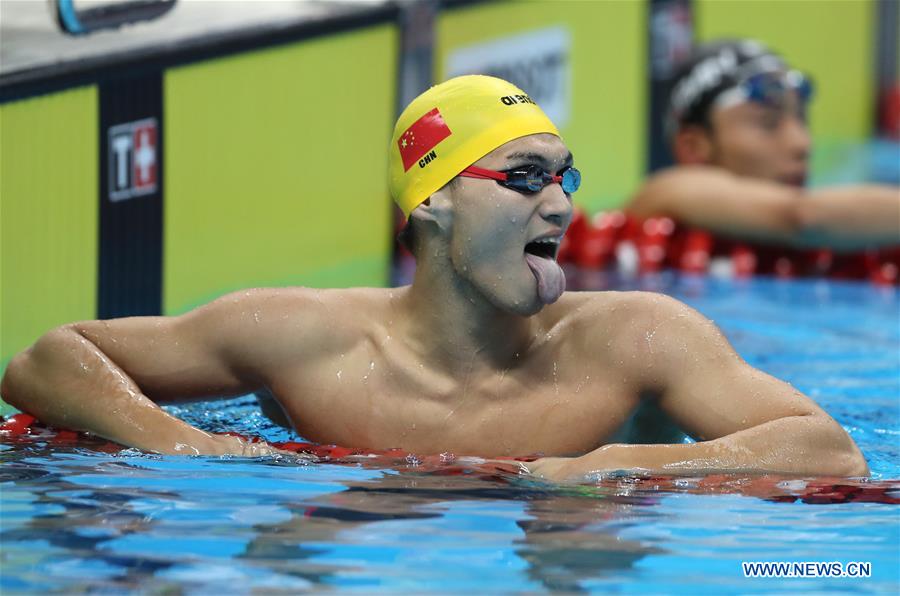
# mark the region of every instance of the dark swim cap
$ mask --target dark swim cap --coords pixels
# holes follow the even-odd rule
[[[734,87],[744,80],[756,74],[786,70],[787,66],[782,58],[757,41],[751,40],[719,40],[696,47],[684,64],[677,69],[668,99],[665,123],[666,134],[670,139],[681,126],[689,124],[706,124],[709,112],[716,98],[723,92]]]

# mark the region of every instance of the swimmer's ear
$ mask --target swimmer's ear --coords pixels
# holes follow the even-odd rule
[[[433,224],[440,230],[444,232],[448,232],[451,226],[453,213],[451,199],[445,185],[445,187],[437,191],[412,211],[410,217],[418,220],[422,222],[429,222]]]
[[[696,125],[689,125],[680,129],[676,134],[673,140],[673,155],[678,164],[687,165],[695,165],[708,164],[712,162],[714,153],[711,135],[706,128]]]

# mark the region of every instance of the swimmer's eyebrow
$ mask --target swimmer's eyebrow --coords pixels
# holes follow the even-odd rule
[[[545,156],[535,153],[516,152],[506,156],[506,160],[516,160],[521,159],[532,163],[536,163],[548,170],[551,168],[552,164]],[[572,166],[573,161],[573,156],[571,152],[569,152],[563,162],[563,168]]]

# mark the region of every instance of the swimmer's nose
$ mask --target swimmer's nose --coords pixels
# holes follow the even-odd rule
[[[540,196],[541,202],[539,213],[544,220],[561,227],[565,229],[571,221],[573,209],[572,204],[570,199],[563,190],[560,184],[550,184],[545,187]]]
[[[796,116],[791,116],[784,119],[781,135],[792,161],[799,161],[804,163],[808,160],[811,146],[811,140],[806,123],[800,118]]]

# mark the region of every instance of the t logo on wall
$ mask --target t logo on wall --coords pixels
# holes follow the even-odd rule
[[[110,127],[108,133],[108,146],[109,200],[118,201],[153,193],[157,190],[158,154],[158,131],[156,118],[148,118]]]
[[[468,74],[480,74],[498,77],[513,83],[527,93],[559,128],[565,127],[569,119],[571,100],[571,34],[566,27],[554,26],[521,34],[496,38],[482,43],[455,49],[448,54],[445,70],[448,78]]]

